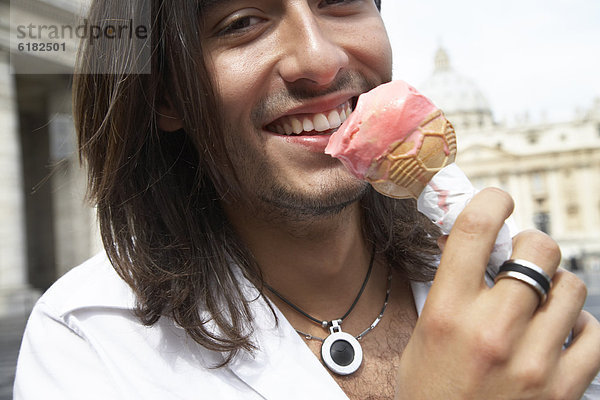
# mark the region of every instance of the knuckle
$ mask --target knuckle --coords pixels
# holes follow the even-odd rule
[[[570,294],[576,300],[580,303],[584,302],[587,296],[587,287],[583,281],[579,277],[573,273],[565,270],[560,270],[559,275],[559,282]]]
[[[422,329],[423,338],[429,341],[432,345],[437,346],[452,340],[458,336],[462,336],[465,325],[463,319],[456,312],[457,307],[451,300],[445,299],[436,299],[437,301],[433,301],[428,303],[421,316],[418,321],[418,323]]]
[[[425,333],[434,340],[438,340],[440,338],[447,338],[453,336],[456,330],[456,324],[453,319],[448,317],[446,313],[440,312],[434,312],[433,315],[428,315],[428,317],[422,319],[423,326],[425,329]]]
[[[477,201],[474,199],[470,202],[457,219],[455,227],[468,234],[478,234],[499,228],[501,224],[511,213],[514,205],[513,201],[509,194],[498,188],[486,188],[476,195]],[[479,206],[473,205],[478,204]]]
[[[520,386],[528,392],[538,392],[536,393],[544,392],[549,382],[549,373],[548,363],[541,357],[530,357],[526,362],[521,362],[515,378],[516,382],[520,382]]]
[[[480,191],[483,193],[490,193],[496,195],[494,196],[504,197],[506,201],[507,200],[512,200],[512,197],[505,191],[497,187],[491,186],[490,187],[486,187]]]
[[[496,218],[495,218],[490,214],[473,209],[465,209],[461,214],[456,224],[463,232],[470,234],[479,234],[495,228],[497,224]]]
[[[545,255],[549,259],[556,260],[557,263],[561,258],[561,251],[559,246],[557,242],[553,240],[550,236],[540,231],[536,230],[529,230],[522,232],[522,236],[527,240],[527,244],[532,250]]]
[[[475,354],[476,354],[480,361],[487,365],[495,365],[502,364],[509,360],[512,348],[511,344],[506,338],[506,333],[499,329],[495,329],[494,327],[485,327],[476,332],[473,342]]]
[[[508,212],[512,212],[514,205],[514,201],[509,193],[499,188],[495,187],[488,187],[480,191],[487,195],[494,196],[500,205],[504,207]]]

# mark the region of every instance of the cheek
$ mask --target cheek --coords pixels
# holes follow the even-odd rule
[[[392,49],[385,28],[381,22],[377,19],[371,24],[366,24],[366,26],[358,30],[346,32],[346,37],[353,39],[347,44],[354,58],[362,64],[366,65],[385,81],[390,81],[392,72]]]
[[[225,114],[225,118],[231,123],[244,118],[248,118],[254,100],[260,97],[260,77],[264,72],[264,67],[261,63],[255,61],[261,59],[259,55],[258,58],[255,51],[250,58],[245,52],[232,50],[213,57],[211,73],[214,78],[219,99],[223,107]],[[243,122],[248,123],[249,119]]]

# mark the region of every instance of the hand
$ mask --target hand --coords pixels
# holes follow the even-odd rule
[[[600,368],[600,323],[582,309],[586,295],[585,285],[574,275],[558,268],[561,254],[556,243],[546,235],[537,231],[526,231],[516,236],[513,242],[513,259],[523,259],[535,263],[554,279],[545,304],[539,306],[539,298],[534,290],[526,284],[512,279],[502,279],[491,289],[484,282],[484,272],[496,236],[505,219],[512,213],[513,201],[507,194],[497,189],[486,189],[475,196],[458,218],[445,243],[440,266],[424,308],[402,357],[398,373],[399,385],[396,399],[520,399],[579,399]],[[574,335],[572,344],[565,350],[563,345],[571,330]]]

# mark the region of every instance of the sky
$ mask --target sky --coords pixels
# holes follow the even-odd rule
[[[565,121],[571,119],[578,109],[590,108],[595,98],[600,98],[600,0],[382,0],[382,14],[392,43],[394,59],[394,79],[403,79],[417,87],[431,74],[436,50],[441,46],[447,51],[454,69],[477,83],[489,102],[496,120],[510,122],[527,112],[531,120]]]

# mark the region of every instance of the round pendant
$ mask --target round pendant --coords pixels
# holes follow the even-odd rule
[[[356,338],[349,334],[341,331],[337,331],[332,333],[324,339],[321,349],[321,356],[323,361],[328,368],[335,373],[341,375],[348,375],[354,373],[361,365],[363,356],[362,347]]]

